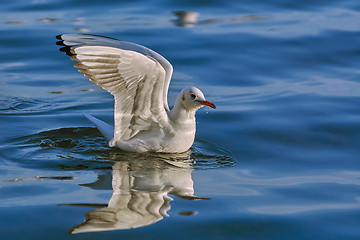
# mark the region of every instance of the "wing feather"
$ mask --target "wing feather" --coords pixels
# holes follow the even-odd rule
[[[71,53],[71,49],[77,46],[86,46],[84,45],[93,46],[109,46],[118,48],[126,50],[134,51],[153,58],[156,59],[165,70],[165,79],[164,88],[162,94],[164,105],[164,107],[168,112],[169,110],[167,99],[168,90],[171,78],[173,71],[173,67],[164,57],[150,49],[140,45],[123,41],[120,41],[116,39],[101,36],[86,34],[64,34],[56,37],[60,40],[57,44],[63,46],[65,46],[59,50],[66,52],[69,56],[74,55]]]
[[[159,59],[159,55],[149,49],[142,47],[142,50],[146,53],[152,53],[147,55],[138,51],[123,49],[116,47],[109,46],[109,42],[103,45],[97,45],[98,43],[100,37],[95,36],[96,42],[91,35],[86,35],[91,39],[89,43],[85,41],[83,35],[61,35],[62,44],[71,49],[64,50],[71,55],[71,60],[78,61],[74,65],[81,72],[93,82],[100,86],[114,95],[115,107],[114,116],[115,120],[114,139],[125,141],[129,140],[140,132],[145,130],[160,129],[169,134],[174,133],[166,112],[167,100],[163,98],[166,97],[169,83],[169,67],[164,68],[164,66]],[[171,79],[172,67],[171,66],[170,77]]]

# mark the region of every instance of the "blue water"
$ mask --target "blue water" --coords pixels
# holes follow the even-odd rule
[[[173,1],[125,1],[39,0],[33,1],[3,0],[0,6],[0,239],[255,239],[360,239],[360,233],[360,44],[360,7],[357,0],[339,1],[225,1],[221,0]],[[108,122],[113,123],[113,100],[111,96],[78,73],[71,60],[57,49],[55,36],[64,33],[89,33],[107,36],[145,45],[166,57],[174,67],[168,102],[172,105],[181,88],[193,85],[199,87],[208,99],[216,104],[217,109],[202,108],[197,114],[197,135],[190,154],[179,156],[143,155],[126,153],[108,147],[104,138],[81,114],[86,112]]]

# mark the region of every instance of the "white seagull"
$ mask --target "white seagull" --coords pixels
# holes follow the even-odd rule
[[[84,34],[64,34],[57,36],[57,44],[63,46],[60,50],[71,56],[71,60],[77,61],[74,66],[93,82],[112,94],[115,102],[114,116],[115,128],[89,114],[84,114],[100,131],[109,142],[109,147],[116,147],[129,152],[148,152],[179,153],[187,151],[192,145],[194,141],[196,128],[195,114],[198,109],[205,105],[216,109],[214,104],[206,100],[202,92],[197,87],[190,87],[181,91],[171,112],[167,102],[168,89],[173,70],[172,65],[161,55],[143,46],[106,37]]]

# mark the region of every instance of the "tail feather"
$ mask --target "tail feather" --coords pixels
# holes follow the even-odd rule
[[[91,122],[95,125],[108,141],[110,141],[112,138],[113,140],[114,132],[114,127],[88,114],[84,113],[82,114]]]

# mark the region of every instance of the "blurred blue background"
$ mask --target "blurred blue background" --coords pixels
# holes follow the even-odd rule
[[[356,0],[336,1],[288,1],[282,0],[260,1],[200,0],[194,1],[135,1],[33,0],[29,1],[3,0],[0,4],[0,232],[0,239],[97,239],[101,238],[154,239],[164,238],[187,239],[359,239],[360,195],[360,83],[359,78],[360,6]],[[55,36],[64,33],[87,33],[107,36],[147,46],[167,58],[175,69],[169,92],[169,105],[173,104],[178,93],[186,86],[198,86],[216,106],[216,110],[203,108],[197,114],[197,136],[189,159],[176,161],[157,156],[126,154],[108,147],[101,135],[81,114],[86,112],[111,123],[113,118],[113,97],[89,81],[71,65],[75,63],[57,49]],[[155,200],[162,202],[154,213],[144,202]],[[195,196],[211,199],[190,200],[183,193],[193,191]],[[137,214],[138,222],[128,225],[132,214]],[[141,211],[139,206],[132,203],[139,202],[146,205]],[[113,229],[134,228],[130,230]]]

